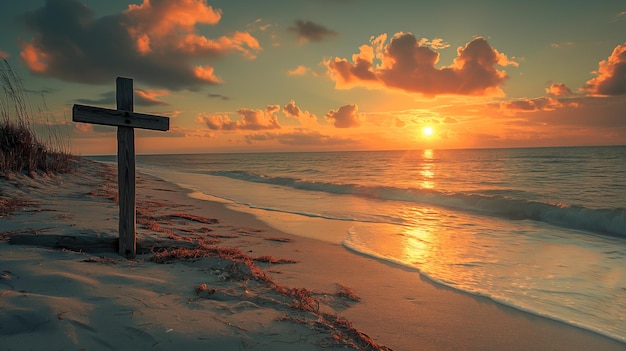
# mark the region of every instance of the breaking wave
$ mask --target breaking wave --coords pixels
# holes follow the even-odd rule
[[[353,184],[311,181],[287,177],[276,177],[263,175],[242,171],[213,171],[205,174],[230,178],[249,182],[270,184],[288,187],[301,190],[323,192],[332,194],[349,195],[384,200],[389,200],[427,204],[451,209],[516,220],[530,220],[539,221],[566,228],[582,230],[595,233],[620,237],[626,237],[626,208],[591,209],[581,206],[562,204],[554,204],[537,201],[511,198],[503,194],[496,195],[475,193],[460,193],[446,192],[429,189],[409,188],[400,188],[388,186],[369,186]]]

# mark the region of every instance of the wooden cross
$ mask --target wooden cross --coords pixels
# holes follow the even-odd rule
[[[165,131],[169,130],[169,118],[133,112],[133,79],[118,77],[116,81],[116,90],[117,110],[74,104],[73,109],[73,121],[78,122],[104,125],[117,126],[118,156],[119,227],[119,254],[128,258],[134,258],[136,254],[136,216],[135,183],[135,161],[134,128],[138,128]]]

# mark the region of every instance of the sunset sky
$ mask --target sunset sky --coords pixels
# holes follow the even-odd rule
[[[115,78],[121,76],[135,79],[135,111],[171,117],[169,132],[136,131],[137,153],[179,153],[518,147],[626,144],[626,1],[591,1],[445,1],[297,0],[284,1],[234,0],[27,0],[0,2],[0,54],[21,77],[35,114],[45,104],[55,118],[44,118],[71,135],[72,151],[83,155],[116,153],[115,128],[70,122],[73,103],[115,108]]]

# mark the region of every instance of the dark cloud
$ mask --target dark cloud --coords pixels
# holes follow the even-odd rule
[[[508,77],[504,71],[497,70],[495,66],[517,65],[488,44],[484,38],[477,38],[457,49],[457,55],[452,65],[439,68],[435,66],[439,59],[439,53],[432,49],[441,47],[423,39],[419,41],[412,33],[396,33],[388,45],[384,45],[387,35],[382,35],[372,40],[372,45],[361,45],[359,54],[354,54],[351,63],[347,59],[335,58],[326,61],[325,64],[331,77],[335,81],[338,88],[349,88],[357,86],[398,89],[412,93],[420,93],[427,96],[434,96],[442,94],[467,95],[502,95],[500,88]]]
[[[539,97],[541,98],[527,99],[519,99],[502,102],[496,105],[496,108],[508,114],[519,112],[553,111],[554,110],[566,107],[579,107],[579,99],[559,99],[551,97]]]
[[[361,114],[358,113],[358,107],[355,103],[354,105],[345,105],[336,110],[332,110],[327,113],[326,117],[335,127],[340,128],[346,128],[359,127],[361,124]]]
[[[219,94],[208,94],[208,97],[211,98],[215,98],[223,100],[230,100],[230,97]]]
[[[134,91],[134,104],[138,106],[147,106],[170,105],[166,102],[156,98],[157,96],[166,95],[166,92],[162,91],[140,90],[138,89]],[[89,105],[116,105],[116,93],[113,91],[109,91],[104,93],[100,94],[100,97],[95,99],[81,98],[75,100],[77,103]]]
[[[100,94],[100,97],[95,99],[81,98],[75,100],[77,103],[89,105],[114,105],[116,102],[116,95],[114,91],[111,91]]]
[[[500,106],[501,108],[506,110],[521,111],[529,112],[539,110],[536,104],[533,100],[527,99],[523,99],[521,100],[509,101],[501,103]]]
[[[35,94],[42,95],[54,93],[58,90],[57,89],[49,88],[45,88],[45,87],[43,88],[38,90],[24,89],[24,91],[31,94]]]
[[[146,1],[140,5],[130,5],[123,13],[97,18],[91,9],[76,0],[48,0],[43,7],[22,16],[22,21],[33,34],[31,41],[22,43],[21,58],[32,73],[68,81],[92,84],[107,84],[116,76],[132,77],[146,84],[177,90],[182,89],[196,89],[203,85],[221,83],[212,66],[194,64],[199,59],[205,60],[237,52],[252,58],[261,48],[256,39],[246,32],[238,32],[213,40],[197,33],[196,25],[213,25],[220,21],[221,12],[201,1],[170,0]]]
[[[290,100],[283,108],[283,112],[287,115],[295,118],[299,118],[303,113],[301,109],[297,106],[294,100]]]
[[[617,46],[607,60],[600,61],[598,70],[594,72],[598,76],[586,82],[586,83],[582,89],[588,93],[594,95],[603,95],[607,96],[616,95],[626,95],[626,43]]]
[[[528,120],[539,125],[564,126],[589,131],[606,129],[604,130],[622,131],[622,137],[626,128],[626,120],[623,113],[626,109],[626,100],[620,97],[587,97],[562,101],[563,107],[558,109],[550,110],[541,110],[536,113],[526,115]]]
[[[320,42],[328,37],[337,35],[338,33],[323,26],[310,21],[296,20],[295,22],[295,26],[287,28],[288,30],[297,34],[299,40],[303,41],[307,41]]]

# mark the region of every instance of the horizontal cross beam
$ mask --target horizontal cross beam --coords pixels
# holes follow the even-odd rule
[[[78,122],[105,125],[156,130],[165,131],[169,130],[169,118],[164,117],[121,110],[116,110],[75,104],[73,107],[73,121]]]

